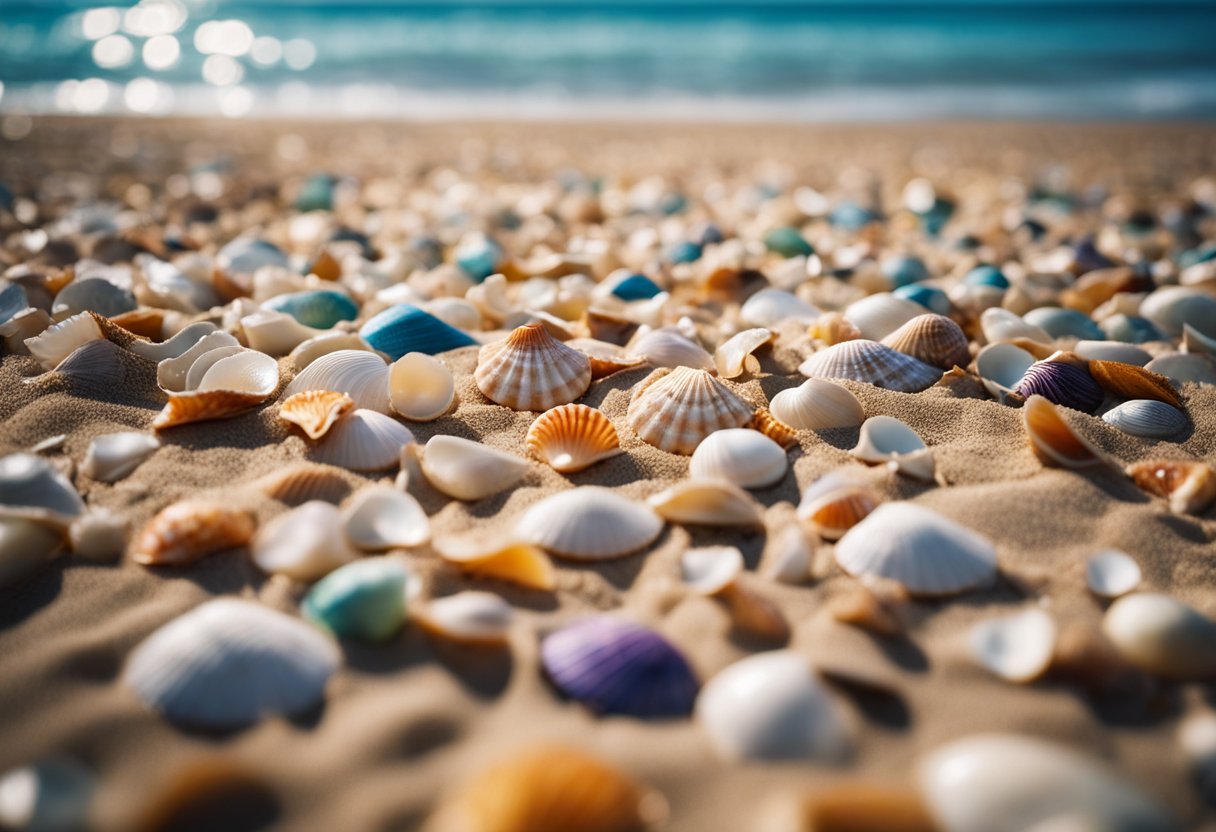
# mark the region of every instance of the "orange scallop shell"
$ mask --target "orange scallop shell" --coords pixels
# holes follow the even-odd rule
[[[820,536],[828,540],[836,540],[871,513],[881,502],[880,498],[869,489],[860,488],[845,490],[837,495],[833,495],[802,517]]]
[[[351,493],[352,487],[340,469],[325,465],[303,462],[275,471],[254,481],[252,486],[270,498],[291,506],[298,506],[316,499],[337,505]]]
[[[526,443],[531,453],[561,473],[570,473],[580,471],[599,461],[621,453],[617,431],[610,420],[602,412],[582,404],[567,404],[548,410],[534,421],[527,434]]]
[[[309,438],[314,440],[321,439],[338,418],[355,407],[353,399],[347,393],[324,390],[306,390],[291,396],[282,402],[278,415],[280,419],[299,426]]]
[[[254,534],[256,523],[251,513],[209,501],[188,499],[173,504],[162,510],[140,530],[133,543],[132,556],[136,562],[148,565],[183,565],[192,563],[209,554],[246,545]]]

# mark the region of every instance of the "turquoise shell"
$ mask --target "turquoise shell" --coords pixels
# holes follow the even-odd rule
[[[952,202],[939,197],[927,211],[918,214],[923,228],[928,235],[937,236],[949,221],[954,211],[954,206]]]
[[[948,316],[952,308],[952,304],[945,292],[938,288],[919,284],[912,284],[897,288],[892,292],[894,296],[913,301],[936,314]]]
[[[408,574],[400,562],[386,558],[373,558],[355,561],[339,568],[315,584],[305,597],[300,609],[306,619],[339,637],[368,641],[384,641],[399,630],[406,617],[406,589]]]
[[[1055,307],[1041,307],[1028,312],[1023,316],[1025,321],[1044,330],[1053,338],[1074,337],[1086,340],[1106,340],[1106,333],[1091,318],[1078,310]]]
[[[984,285],[991,286],[1001,289],[1008,289],[1010,284],[1008,280],[997,267],[985,263],[970,270],[963,278],[963,283],[970,286]]]
[[[1116,314],[1103,320],[1099,325],[1110,340],[1128,343],[1143,343],[1153,341],[1164,340],[1165,336],[1151,321],[1142,317],[1133,317],[1122,314]]]
[[[313,290],[282,295],[272,298],[263,304],[264,308],[289,314],[303,325],[317,329],[329,329],[339,322],[353,320],[358,316],[359,310],[358,305],[350,298],[339,292],[331,290]]]
[[[662,291],[658,285],[642,274],[634,274],[625,278],[612,289],[612,294],[621,299],[627,301],[647,300],[656,296]]]
[[[787,258],[798,256],[809,256],[814,253],[814,248],[805,239],[797,229],[787,226],[776,228],[768,232],[764,238],[764,244],[768,250]]]
[[[668,255],[669,260],[673,263],[687,263],[694,262],[700,258],[702,254],[702,247],[699,243],[688,241],[690,242],[682,242],[674,246],[669,250]]]
[[[882,262],[881,269],[893,288],[903,287],[926,280],[931,276],[928,269],[922,260],[910,255],[896,255],[886,259]]]
[[[333,206],[333,195],[336,179],[328,174],[319,174],[311,177],[306,181],[296,198],[296,210],[301,212],[322,211],[331,211]]]
[[[456,263],[469,277],[476,281],[481,282],[487,277],[499,271],[499,265],[503,257],[503,252],[500,246],[488,237],[478,236],[464,241],[457,248],[455,254]]]
[[[829,214],[829,222],[833,225],[850,231],[859,231],[878,218],[874,212],[856,203],[846,201],[837,205]]]
[[[463,347],[475,345],[476,341],[467,334],[410,304],[398,304],[383,311],[369,319],[360,329],[359,334],[373,349],[386,353],[395,361],[410,352],[421,352],[432,355]]]

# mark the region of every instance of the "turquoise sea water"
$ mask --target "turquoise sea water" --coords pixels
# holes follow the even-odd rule
[[[0,110],[258,113],[315,116],[460,117],[653,117],[703,119],[857,120],[952,117],[1109,118],[1216,118],[1216,6],[1206,3],[1034,3],[960,2],[930,5],[893,2],[827,3],[490,3],[320,2],[304,0],[144,0],[135,14],[126,3],[109,10],[58,0],[0,0]],[[162,67],[177,47],[177,60]]]

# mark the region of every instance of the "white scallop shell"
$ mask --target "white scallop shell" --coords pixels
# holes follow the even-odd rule
[[[320,441],[310,450],[317,461],[354,471],[367,472],[386,470],[397,466],[403,448],[414,442],[413,434],[396,420],[372,410],[358,409],[339,418]]]
[[[417,622],[430,632],[456,642],[476,644],[505,644],[514,616],[514,610],[503,598],[494,593],[475,591],[465,591],[454,595],[432,600],[411,614]]]
[[[240,347],[238,340],[228,333],[221,331],[211,331],[204,334],[178,355],[158,361],[157,370],[157,382],[161,389],[167,392],[182,392],[186,390],[186,383],[190,368],[196,360],[209,351],[223,347]]]
[[[47,370],[53,369],[78,348],[90,341],[103,339],[104,336],[95,318],[88,312],[81,312],[50,326],[40,334],[25,340],[25,345],[31,355]]]
[[[893,417],[881,415],[869,418],[862,424],[858,444],[850,450],[850,454],[870,464],[887,464],[900,473],[917,479],[933,482],[935,473],[935,464],[932,452],[910,426]]]
[[[430,539],[429,521],[419,502],[407,493],[386,485],[373,485],[358,491],[341,511],[346,537],[354,546],[363,551],[377,552],[400,547],[410,547],[422,545]]]
[[[122,357],[123,349],[109,340],[89,340],[74,350],[47,374],[66,380],[71,383],[100,388],[116,388],[125,380],[126,370]],[[36,376],[23,379],[27,383],[35,382],[45,376]]]
[[[183,391],[195,391],[199,386],[205,373],[219,360],[246,351],[246,348],[237,345],[220,347],[209,350],[198,357],[191,365],[187,373],[183,387]]]
[[[665,328],[650,331],[637,337],[629,344],[627,355],[642,358],[655,367],[678,367],[682,366],[711,371],[715,370],[714,358],[703,348],[675,329]]]
[[[467,501],[479,500],[499,492],[517,483],[527,472],[530,466],[529,461],[510,453],[460,437],[437,434],[427,441],[421,464],[422,470],[430,484],[448,496]]]
[[[264,572],[285,575],[295,580],[306,582],[317,580],[337,568],[353,560],[358,556],[345,535],[343,517],[337,508],[328,502],[313,500],[305,503],[274,518],[259,529],[250,545],[251,556],[255,564]]]
[[[1216,677],[1216,622],[1184,603],[1167,595],[1152,593],[1134,593],[1117,599],[1106,612],[1103,623],[1104,632],[1126,660],[1152,674],[1181,681],[1200,681]]]
[[[1195,352],[1188,353],[1168,353],[1160,355],[1147,364],[1146,369],[1160,374],[1179,384],[1190,382],[1212,385],[1216,385],[1216,356]]]
[[[815,352],[797,368],[802,375],[813,378],[842,379],[857,381],[900,392],[913,393],[927,389],[942,378],[941,370],[877,342],[861,339],[854,339],[835,344]]]
[[[315,628],[295,618],[250,601],[222,598],[207,602],[163,626],[135,648],[126,665],[122,679],[149,706],[173,721],[219,729],[231,729],[250,725],[269,715],[299,715],[317,706],[323,700],[326,684],[341,662],[337,645]]]
[[[740,487],[729,481],[703,479],[682,481],[649,498],[648,503],[662,517],[672,522],[684,524],[720,526],[734,526],[758,528],[763,525],[763,510],[759,503]]]
[[[861,404],[850,391],[838,384],[822,379],[810,378],[795,388],[783,390],[774,395],[768,407],[772,415],[785,424],[799,430],[817,430],[835,428],[851,428],[860,425],[864,419],[864,412]]]
[[[728,545],[687,549],[681,557],[681,576],[684,584],[696,592],[709,596],[717,594],[733,583],[744,570],[744,559],[739,549]]]
[[[522,540],[541,547],[554,554],[575,560],[596,561],[625,556],[649,546],[663,530],[664,522],[648,505],[631,500],[608,489],[594,486],[581,486],[554,494],[533,505],[521,516],[515,527],[516,535]]]
[[[798,524],[788,524],[776,535],[771,546],[771,553],[766,558],[765,575],[781,583],[796,585],[804,583],[811,577],[812,551],[810,542]]]
[[[755,374],[760,368],[759,361],[751,354],[773,339],[773,335],[768,329],[755,328],[741,331],[719,346],[713,356],[718,375],[723,378],[734,378],[746,372]]]
[[[973,626],[968,637],[972,654],[979,663],[996,675],[1007,680],[1022,683],[1032,681],[1045,673],[1052,660],[1057,634],[1055,622],[1047,612],[1035,607],[1014,614],[987,619]]]
[[[1144,367],[1152,358],[1151,354],[1137,345],[1114,341],[1103,341],[1081,340],[1074,345],[1072,351],[1086,360],[1099,360],[1114,361]]]
[[[725,383],[713,377],[708,371],[678,367],[673,369],[657,369],[642,383],[634,388],[626,416],[629,425],[644,441],[671,453],[691,454],[706,437],[717,430],[743,426],[754,416],[753,408]]]
[[[800,299],[791,293],[780,289],[768,288],[754,293],[740,308],[740,319],[751,326],[770,328],[780,322],[792,318],[812,322],[821,314],[820,310]]]
[[[321,356],[315,360],[289,383],[283,393],[284,398],[308,390],[325,390],[346,393],[355,401],[356,408],[371,410],[383,414],[391,414],[389,394],[389,367],[377,353],[358,350],[338,350]]]
[[[294,372],[299,374],[317,359],[324,355],[340,350],[349,350],[375,352],[357,333],[340,332],[326,332],[326,333],[312,337],[296,346],[289,355]]]
[[[989,344],[1011,341],[1020,338],[1025,338],[1039,343],[1050,344],[1053,339],[1045,330],[1027,322],[1020,316],[1013,312],[999,307],[985,309],[980,318],[981,329]]]
[[[1105,550],[1089,557],[1086,562],[1086,579],[1090,591],[1101,598],[1112,599],[1133,591],[1140,583],[1142,576],[1140,568],[1134,559],[1124,552],[1116,550]]]
[[[272,356],[285,356],[302,343],[308,340],[326,334],[324,330],[313,329],[302,324],[290,315],[282,312],[261,309],[240,319],[240,326],[249,347]]]
[[[1176,408],[1164,402],[1151,399],[1133,399],[1122,403],[1102,415],[1103,421],[1126,433],[1136,436],[1148,438],[1167,438],[1175,436],[1184,430],[1188,424],[1187,416]]]
[[[860,331],[862,338],[874,341],[878,341],[890,334],[908,321],[925,313],[925,308],[919,304],[909,300],[895,296],[887,292],[880,292],[863,298],[850,304],[844,311],[845,317]]]
[[[989,393],[1000,402],[1004,403],[1006,399],[1017,387],[1025,373],[1036,360],[1029,352],[1013,344],[1001,342],[991,344],[981,349],[976,359],[976,370]]]
[[[97,436],[91,441],[82,464],[81,471],[87,476],[103,482],[116,482],[129,474],[161,446],[159,439],[153,434],[128,431]]]
[[[159,363],[170,358],[178,357],[207,335],[217,330],[216,324],[209,322],[201,321],[190,324],[179,331],[166,341],[159,343],[136,341],[131,344],[129,348],[131,352]]]
[[[996,552],[991,542],[981,535],[924,507],[905,502],[890,502],[881,505],[845,534],[835,547],[835,556],[839,565],[848,573],[861,578],[895,581],[915,596],[946,596],[993,584],[997,574]]]
[[[691,456],[689,471],[692,479],[723,479],[745,488],[764,488],[780,482],[789,467],[786,452],[776,442],[757,431],[743,428],[714,431],[701,442]]]
[[[455,396],[455,382],[452,372],[438,359],[425,353],[408,353],[391,365],[388,378],[388,393],[392,409],[401,416],[416,421],[430,421],[443,415],[450,408]]]

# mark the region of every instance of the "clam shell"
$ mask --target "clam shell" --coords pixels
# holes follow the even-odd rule
[[[565,404],[547,411],[533,422],[527,434],[526,443],[529,451],[557,471],[563,473],[571,473],[583,470],[593,464],[621,453],[618,434],[611,421],[602,412],[581,404]]]
[[[25,340],[25,345],[31,355],[47,370],[53,369],[77,349],[90,341],[103,339],[105,337],[96,319],[89,312],[81,312],[50,326],[40,334]]]
[[[714,359],[704,348],[676,330],[668,328],[663,328],[650,331],[634,339],[627,348],[629,356],[643,359],[652,366],[669,368],[684,367],[714,372],[716,366]]]
[[[274,518],[259,529],[250,546],[252,560],[265,573],[282,574],[301,582],[313,581],[354,560],[358,556],[344,533],[344,517],[334,505],[322,501],[309,501]],[[365,537],[370,535],[366,529],[361,529]]]
[[[1140,314],[1148,319],[1166,334],[1173,337],[1182,336],[1185,325],[1191,325],[1198,333],[1216,339],[1216,297],[1200,289],[1175,286],[1166,286],[1157,289],[1146,297],[1140,307]]]
[[[1182,402],[1169,379],[1142,367],[1120,362],[1101,360],[1091,360],[1088,367],[1089,372],[1102,388],[1122,398],[1129,399],[1153,399],[1181,409]]]
[[[241,318],[239,322],[246,342],[250,348],[274,356],[282,356],[288,354],[302,343],[323,334],[324,330],[318,330],[305,326],[288,314],[267,309],[261,309]]]
[[[1021,381],[1025,374],[1035,362],[1035,357],[1020,347],[1008,342],[991,343],[980,350],[976,360],[976,370],[988,392],[1000,402],[1004,403]]]
[[[7,588],[15,586],[45,567],[59,552],[63,544],[63,530],[40,521],[6,514],[0,514],[0,588]]]
[[[374,410],[356,409],[337,420],[324,437],[312,447],[311,453],[317,461],[356,472],[371,472],[391,469],[397,466],[402,448],[414,442],[413,434],[397,421]]]
[[[1115,362],[1143,367],[1152,359],[1151,354],[1139,347],[1132,344],[1110,341],[1099,341],[1083,340],[1077,342],[1073,347],[1073,351],[1082,358],[1091,362],[1090,370],[1092,375],[1101,382],[1093,366],[1093,362],[1097,361],[1108,362]]]
[[[451,371],[437,359],[423,353],[408,353],[390,366],[388,380],[388,395],[392,409],[401,416],[416,421],[428,421],[438,418],[449,410],[455,398],[455,382]]]
[[[761,407],[755,411],[752,419],[745,425],[748,429],[758,432],[784,449],[792,448],[798,444],[797,431],[779,420],[766,408]]]
[[[406,591],[409,574],[399,561],[389,558],[368,558],[347,563],[325,576],[311,588],[301,603],[302,616],[337,637],[372,642],[384,641],[396,633],[405,621],[407,600]]]
[[[1037,679],[1045,673],[1051,662],[1056,640],[1056,624],[1048,613],[1038,608],[1031,608],[1017,613],[984,620],[973,626],[968,635],[968,641],[973,656],[983,666],[996,675],[1009,681],[1024,683]]]
[[[477,367],[474,374],[478,387],[490,400],[516,410],[544,411],[555,406],[573,401],[585,393],[591,382],[590,361],[585,355],[557,341],[540,324],[529,324],[515,329],[506,339],[486,345],[479,351]]]
[[[442,558],[466,573],[474,576],[508,581],[525,587],[548,591],[556,587],[554,567],[541,549],[531,544],[514,541],[502,541],[479,532],[459,537],[448,537],[437,539],[433,545]]]
[[[643,626],[612,615],[600,615],[577,621],[545,637],[541,644],[541,662],[547,676],[561,693],[584,704],[597,714],[617,714],[647,718],[681,717],[691,714],[699,685],[693,671],[680,651],[658,633]]]
[[[158,363],[180,356],[192,347],[205,336],[217,330],[216,324],[209,322],[201,321],[190,324],[162,343],[135,341],[129,347],[131,352]]]
[[[1039,395],[1058,405],[1089,413],[1097,409],[1104,399],[1103,389],[1089,373],[1088,363],[1068,353],[1058,352],[1047,359],[1036,362],[1026,372],[1014,390],[1023,397]]]
[[[241,728],[270,715],[297,715],[315,708],[323,699],[326,684],[341,662],[336,644],[315,629],[294,618],[250,601],[222,598],[205,603],[157,630],[132,652],[123,674],[124,683],[138,694],[145,704],[173,721],[217,729]]]
[[[1151,399],[1134,399],[1123,403],[1103,414],[1103,421],[1126,433],[1140,437],[1155,438],[1168,438],[1177,435],[1187,427],[1188,421],[1184,413],[1166,403]]]
[[[288,314],[305,326],[315,329],[328,330],[339,322],[354,320],[359,314],[358,304],[341,292],[326,289],[305,291],[278,295],[263,303],[263,308]]]
[[[871,513],[882,501],[881,495],[842,472],[832,472],[819,478],[804,491],[796,515],[816,533],[827,540],[837,540]]]
[[[916,479],[933,482],[935,474],[935,464],[932,452],[912,428],[894,417],[881,415],[869,418],[862,424],[858,444],[848,453],[870,464],[887,464],[900,473]]]
[[[820,430],[834,428],[852,428],[860,425],[864,419],[864,411],[856,397],[844,387],[826,380],[810,378],[797,387],[783,390],[774,395],[768,407],[773,415],[782,422],[798,430]]]
[[[878,341],[887,336],[912,319],[923,314],[924,310],[919,304],[885,292],[873,294],[852,303],[844,311],[844,315],[859,331],[863,339]]]
[[[1154,358],[1144,369],[1166,377],[1179,385],[1190,382],[1208,385],[1216,385],[1216,357],[1207,354],[1195,353],[1167,353]]]
[[[342,501],[351,492],[351,486],[339,470],[332,467],[305,462],[277,470],[254,481],[252,487],[272,499],[295,507],[311,500],[320,500],[336,504]]]
[[[714,361],[719,376],[723,378],[734,378],[746,373],[757,373],[760,368],[758,360],[752,355],[757,349],[773,340],[773,333],[762,327],[739,332],[718,347],[714,354]]]
[[[165,358],[159,361],[157,367],[157,381],[162,390],[169,392],[182,392],[187,390],[187,380],[191,366],[203,355],[210,351],[224,347],[239,347],[237,340],[227,332],[212,330],[202,334],[177,355]]]
[[[105,317],[112,317],[136,309],[137,303],[134,294],[128,289],[122,288],[103,278],[94,277],[75,280],[62,289],[55,297],[51,313],[56,316],[69,315],[89,311],[94,312]]]
[[[608,489],[594,486],[581,486],[554,494],[533,505],[519,518],[514,531],[520,540],[539,546],[553,554],[578,561],[598,561],[624,556],[647,547],[657,539],[664,526],[664,521],[647,505],[633,501]]]
[[[372,485],[359,491],[343,509],[342,516],[347,540],[362,551],[378,552],[394,548],[420,546],[430,539],[429,521],[423,509],[412,496],[387,485]]]
[[[691,478],[705,480],[721,479],[745,488],[764,488],[775,484],[783,478],[789,466],[785,451],[775,442],[757,431],[740,428],[731,428],[713,432],[701,442],[691,456],[689,468]]]
[[[846,341],[815,352],[799,366],[799,372],[811,378],[842,379],[863,382],[879,387],[909,393],[919,392],[937,383],[942,374],[940,370],[877,342],[861,339]]]
[[[196,389],[199,393],[223,391],[267,397],[277,388],[279,380],[278,363],[271,357],[255,350],[244,350],[238,353],[223,357],[216,361],[203,373]],[[199,360],[204,360],[208,356],[202,356]]]
[[[501,645],[506,643],[511,625],[514,619],[514,610],[500,595],[486,592],[468,591],[430,601],[421,609],[412,611],[413,620],[428,633],[450,641],[474,645]]]
[[[18,453],[0,457],[0,516],[21,518],[49,524],[65,530],[75,518],[85,511],[85,503],[69,480],[44,458],[27,453]]]
[[[420,352],[432,355],[476,344],[475,340],[464,332],[449,325],[438,318],[410,304],[404,303],[390,307],[370,318],[359,330],[359,335],[374,349],[386,354],[394,361],[411,352]]]
[[[380,357],[374,353],[357,350],[339,350],[323,355],[315,360],[289,383],[284,391],[284,396],[289,397],[308,390],[322,390],[346,393],[354,400],[356,408],[374,411],[386,415],[391,413],[389,390],[390,368]]]
[[[1125,553],[1117,550],[1106,550],[1090,556],[1086,562],[1086,576],[1087,584],[1091,592],[1104,599],[1113,599],[1133,591],[1139,585],[1142,576],[1140,568],[1134,559]]]
[[[883,344],[932,366],[947,370],[957,366],[966,366],[971,362],[970,347],[967,337],[957,323],[942,315],[922,314],[907,322],[882,340]]]
[[[1026,323],[1039,328],[1046,332],[1052,339],[1073,337],[1081,339],[1096,340],[1100,341],[1105,339],[1105,332],[1087,315],[1079,310],[1056,307],[1041,307],[1029,311],[1023,317]]]
[[[111,391],[120,387],[126,376],[126,368],[122,358],[123,350],[114,343],[104,340],[94,340],[86,343],[76,349],[54,368],[49,374],[64,380],[76,388],[84,390]],[[40,376],[26,381],[35,381],[44,377]]]
[[[1013,341],[1017,339],[1023,339],[1045,344],[1051,343],[1052,337],[1041,328],[1029,323],[1015,313],[999,307],[994,307],[984,310],[980,317],[981,329],[986,340],[991,344]]]
[[[430,484],[448,496],[463,500],[474,501],[490,496],[514,485],[528,472],[529,462],[512,454],[480,443],[450,435],[435,435],[427,442],[422,459],[422,470]]]
[[[1180,681],[1201,681],[1216,677],[1216,623],[1193,608],[1169,596],[1155,593],[1134,593],[1118,599],[1108,608],[1103,621],[1103,631],[1126,660],[1149,673]]]
[[[0,827],[27,832],[67,832],[89,828],[89,812],[96,790],[96,776],[85,767],[69,758],[47,757],[31,763],[0,773]]]
[[[340,350],[373,351],[357,334],[344,332],[328,332],[314,337],[302,342],[291,351],[289,358],[295,373],[299,374],[321,356]]]
[[[155,435],[139,432],[121,432],[96,436],[90,443],[81,467],[83,473],[93,479],[105,482],[115,482],[127,476],[160,447],[160,441]]]
[[[345,393],[322,390],[308,390],[291,395],[282,401],[277,415],[281,420],[299,426],[310,439],[317,440],[324,436],[339,418],[354,408],[354,400]]]
[[[69,542],[74,555],[99,563],[113,563],[121,558],[126,548],[128,528],[126,520],[107,509],[94,508],[77,518],[69,529]]]
[[[719,756],[728,760],[755,760],[810,759],[839,763],[851,754],[854,746],[852,731],[838,702],[817,678],[808,662],[794,651],[781,650],[750,656],[731,665],[707,682],[696,701],[696,718]]]
[[[678,367],[657,370],[635,389],[627,411],[627,422],[641,439],[665,451],[682,454],[691,454],[706,436],[719,429],[740,427],[752,419],[752,408],[728,387],[704,370]]]
[[[152,422],[152,426],[156,431],[194,422],[227,418],[239,415],[267,400],[265,395],[253,393],[245,393],[223,390],[171,394],[168,402]]]
[[[1071,428],[1054,405],[1043,396],[1032,395],[1026,402],[1022,409],[1023,424],[1027,432],[1032,449],[1041,462],[1046,466],[1076,469],[1107,465],[1106,457]]]
[[[615,344],[590,338],[576,338],[566,342],[567,346],[574,348],[588,356],[592,371],[592,379],[597,380],[624,370],[641,366],[647,362],[644,358],[628,356],[623,348]]]
[[[774,536],[770,552],[765,559],[765,575],[780,583],[798,585],[806,582],[810,578],[813,553],[810,543],[801,529],[795,524],[789,524]]]
[[[721,593],[734,582],[744,572],[744,563],[743,556],[739,549],[727,545],[687,549],[680,558],[681,577],[684,584],[697,593],[708,596],[713,596]]]
[[[750,495],[737,485],[723,480],[705,480],[682,481],[649,498],[648,503],[662,517],[671,522],[690,525],[731,526],[758,528],[763,526],[763,509]]]
[[[754,293],[740,307],[740,319],[751,326],[769,328],[784,320],[799,319],[809,322],[814,321],[820,314],[820,310],[800,299],[791,293],[780,289],[766,288]]]
[[[162,510],[143,526],[134,539],[131,552],[133,561],[146,565],[187,565],[216,552],[245,546],[255,534],[256,520],[249,512],[202,499],[187,499],[172,504]]]
[[[1201,514],[1216,501],[1216,470],[1201,461],[1171,460],[1148,460],[1135,463],[1127,467],[1126,472],[1138,486],[1151,494],[1168,499],[1172,511],[1179,513]]]
[[[883,503],[844,535],[835,547],[836,562],[848,573],[860,578],[893,581],[915,596],[939,597],[957,594],[993,584],[997,574],[996,552],[991,542],[979,534],[926,508],[905,502]]]

